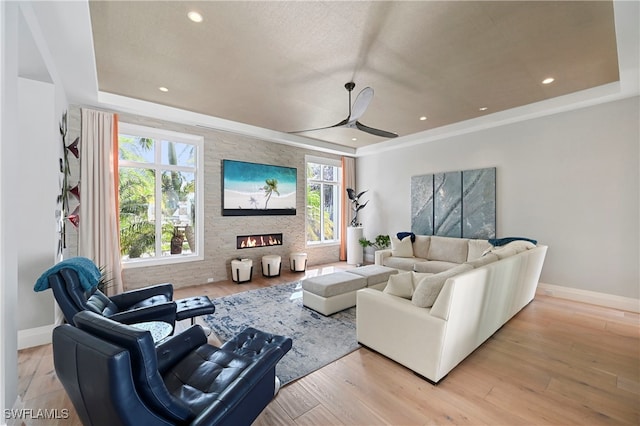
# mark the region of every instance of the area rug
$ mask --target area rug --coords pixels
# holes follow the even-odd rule
[[[252,290],[212,300],[216,308],[215,314],[203,317],[207,324],[221,341],[226,341],[245,328],[250,326],[268,333],[287,336],[293,339],[292,348],[277,365],[276,373],[283,385],[289,383],[314,371],[352,352],[361,346],[357,343],[355,317],[355,307],[326,317],[302,305],[302,290],[300,281],[256,290]]]

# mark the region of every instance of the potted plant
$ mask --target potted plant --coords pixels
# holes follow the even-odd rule
[[[378,250],[387,249],[390,245],[390,239],[389,235],[378,235],[373,242],[368,240],[365,238],[360,238],[359,241],[360,245],[364,248],[369,247],[373,247]]]
[[[184,232],[176,226],[174,226],[172,235],[171,239],[171,243],[170,254],[182,254],[183,245],[185,237]]]

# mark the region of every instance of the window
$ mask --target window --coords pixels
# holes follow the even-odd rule
[[[307,244],[336,243],[340,241],[340,205],[341,183],[341,165],[340,161],[307,156],[306,161],[306,234]]]
[[[120,244],[123,263],[129,265],[145,265],[203,259],[203,170],[202,163],[203,137],[122,123],[119,126],[119,202]]]

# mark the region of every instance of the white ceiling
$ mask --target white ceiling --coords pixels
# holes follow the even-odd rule
[[[483,126],[550,111],[638,93],[638,2],[432,2],[321,2],[317,1],[239,2],[163,2],[39,2],[33,6],[47,44],[71,101],[243,133],[283,143],[313,146],[322,150],[353,154],[405,144],[469,126]],[[369,126],[396,132],[401,137],[389,141],[352,129],[331,129],[294,135],[285,132],[332,125],[347,117],[349,105],[344,83],[355,81],[354,95],[367,85],[375,89],[375,97],[360,121]],[[200,11],[205,19],[199,25],[186,19],[188,10]],[[550,75],[557,80],[546,87],[540,81]],[[166,94],[157,90],[161,85],[170,89]]]

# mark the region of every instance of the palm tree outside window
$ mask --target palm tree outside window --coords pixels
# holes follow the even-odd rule
[[[202,257],[202,179],[202,137],[121,123],[119,131],[119,163],[120,241],[122,261],[131,264],[139,263],[147,265],[151,262],[159,263],[192,260]]]

